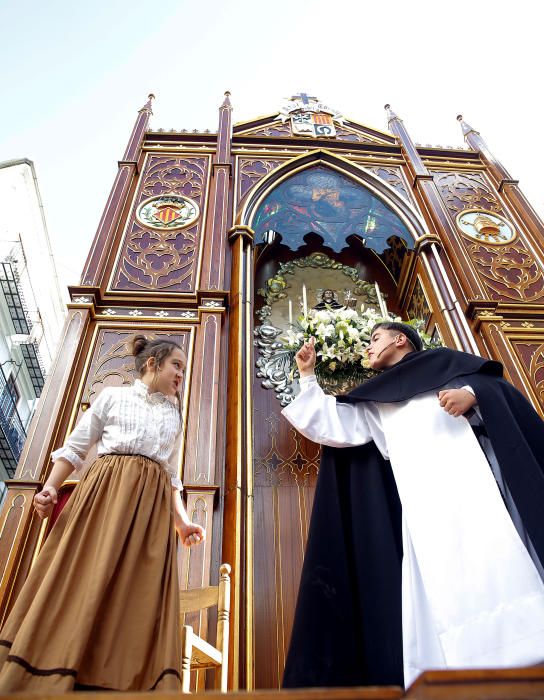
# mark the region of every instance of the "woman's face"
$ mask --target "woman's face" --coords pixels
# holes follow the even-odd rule
[[[172,352],[164,359],[159,367],[157,372],[155,372],[155,362],[154,358],[149,358],[147,366],[147,370],[142,379],[148,386],[152,386],[154,391],[158,391],[167,396],[173,397],[179,394],[183,379],[183,375],[185,368],[185,359],[183,354],[178,348],[174,348]]]

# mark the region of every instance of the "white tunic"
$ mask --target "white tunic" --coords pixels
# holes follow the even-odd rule
[[[176,439],[180,436],[181,424],[178,407],[161,392],[149,393],[147,385],[137,379],[133,385],[128,387],[105,387],[84,414],[66,441],[65,445],[52,453],[52,459],[64,458],[71,463],[76,471],[80,471],[83,465],[83,461],[91,447],[96,443],[98,455],[111,454],[122,454],[143,455],[157,462],[170,474],[173,487],[179,490],[183,488],[178,472],[177,463],[179,444]]]
[[[403,510],[402,618],[405,685],[409,685],[423,670],[435,668],[503,667],[536,664],[544,660],[544,584],[508,513],[489,465],[467,420],[451,416],[440,406],[435,392],[422,394],[408,401],[393,403],[362,402],[355,404],[337,403],[334,397],[325,395],[313,377],[301,379],[301,394],[281,412],[304,435],[315,442],[336,447],[345,447],[364,444],[373,440],[383,457],[390,460]]]

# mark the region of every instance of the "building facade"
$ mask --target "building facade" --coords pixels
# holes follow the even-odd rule
[[[295,95],[273,115],[233,125],[228,92],[219,110],[217,133],[149,129],[153,96],[139,112],[78,286],[73,288],[61,341],[0,519],[0,613],[5,618],[46,535],[46,527],[32,514],[32,498],[50,468],[50,457],[103,387],[132,381],[132,364],[126,341],[136,332],[174,337],[187,349],[188,361],[183,394],[184,437],[179,463],[189,514],[209,531],[205,547],[179,552],[182,587],[200,587],[216,580],[220,561],[233,566],[230,686],[245,688],[279,688],[288,643],[319,461],[319,448],[300,436],[279,415],[296,390],[280,340],[301,303],[312,308],[333,297],[346,305],[377,307],[376,282],[389,309],[404,318],[421,318],[428,332],[448,346],[503,361],[506,376],[544,413],[544,227],[514,179],[494,157],[481,135],[459,117],[466,145],[456,149],[415,145],[401,119],[387,106],[387,131],[350,120],[310,95]],[[192,621],[203,634],[215,622],[202,615]]]
[[[55,355],[66,311],[61,296],[44,216],[34,165],[29,159],[0,162],[0,200],[4,203],[0,226],[0,467],[1,490],[5,491],[4,479],[13,479],[32,415],[43,388],[46,374]]]

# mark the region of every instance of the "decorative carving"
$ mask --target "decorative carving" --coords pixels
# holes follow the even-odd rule
[[[435,182],[448,209],[451,213],[455,214],[466,209],[482,209],[503,214],[501,205],[491,186],[487,182],[482,174],[477,172],[462,173],[450,172],[434,172]]]
[[[288,137],[292,136],[291,128],[289,122],[283,123],[279,122],[266,126],[248,130],[241,133],[235,134],[238,136],[259,136],[274,137],[278,136],[283,137],[287,136]]]
[[[273,159],[254,158],[250,159],[240,159],[239,166],[239,185],[238,200],[242,199],[249,190],[259,181],[270,172],[279,166],[286,159]]]
[[[431,312],[421,284],[420,278],[418,277],[414,286],[411,297],[410,303],[407,309],[407,315],[409,319],[422,319],[427,327],[432,312]]]
[[[153,227],[145,225],[136,219],[136,211],[144,201],[153,198],[171,199],[180,209],[182,203],[193,202],[196,216],[203,206],[209,163],[208,157],[177,157],[160,155],[150,157],[141,188],[124,238],[119,262],[115,274],[114,289],[129,290],[162,290],[188,292],[194,289],[195,263],[203,217],[190,225],[191,218],[184,220],[185,228],[180,230],[177,219],[167,224],[172,230],[164,227],[157,229],[158,221]],[[173,211],[165,210],[164,216],[174,216]]]
[[[403,262],[408,250],[406,242],[402,239],[396,236],[392,236],[386,240],[390,247],[384,250],[381,256],[385,264],[397,282],[399,280]]]
[[[511,243],[516,237],[516,231],[512,223],[503,217],[478,210],[464,210],[457,215],[456,220],[457,225],[464,235],[469,239],[492,245],[503,245],[507,243]]]
[[[511,300],[521,302],[532,302],[544,297],[544,276],[539,266],[522,241],[518,239],[511,245],[489,247],[479,243],[468,244],[468,248],[480,276],[486,285],[491,299],[498,300]]]
[[[491,299],[524,302],[535,301],[544,297],[544,276],[540,267],[524,243],[519,237],[511,241],[492,240],[482,242],[467,238],[469,230],[465,223],[464,234],[460,239],[467,249],[478,273],[487,290]],[[454,220],[459,213],[469,210],[482,210],[493,213],[479,218],[477,223],[484,231],[486,218],[504,224],[506,230],[516,232],[504,217],[504,213],[497,195],[482,173],[474,172],[469,173],[435,172],[435,181],[450,214]],[[475,226],[478,215],[474,213],[470,225]],[[457,216],[460,223],[465,220],[461,217]],[[472,215],[467,211],[466,216]]]
[[[264,388],[273,390],[283,406],[288,405],[294,398],[296,394],[290,374],[291,366],[291,355],[281,342],[275,340],[285,331],[270,324],[264,323],[255,328],[254,333],[256,337],[254,344],[258,349],[260,357],[256,360],[257,371],[256,376],[264,380],[260,383]]]
[[[196,221],[199,215],[199,207],[195,202],[187,197],[171,193],[171,194],[152,197],[142,202],[139,206],[136,213],[136,217],[141,224],[148,228],[160,230],[174,230],[189,226]]]
[[[316,444],[314,454],[308,455],[308,450],[303,448],[301,442],[301,437],[296,430],[290,428],[289,432],[293,439],[288,441],[281,441],[282,445],[287,447],[289,454],[283,454],[278,439],[279,417],[273,413],[264,420],[268,426],[268,452],[263,455],[256,455],[254,459],[254,477],[256,486],[276,486],[290,483],[300,486],[307,486],[313,483],[319,470],[320,449]]]
[[[534,342],[525,342],[515,341],[513,345],[528,374],[528,377],[535,390],[541,404],[544,408],[544,343]]]
[[[361,134],[353,130],[340,126],[336,126],[336,136],[338,140],[354,142],[376,143],[373,140],[366,138]]]
[[[376,167],[366,168],[386,182],[399,194],[406,200],[412,204],[414,203],[408,191],[400,168],[378,166]]]

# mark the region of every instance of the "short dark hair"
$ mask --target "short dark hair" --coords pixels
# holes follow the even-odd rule
[[[418,352],[423,350],[423,343],[419,334],[415,328],[405,323],[393,321],[378,322],[372,329],[371,333],[371,337],[377,328],[381,328],[392,331],[396,331],[404,334],[414,349],[414,351]]]

